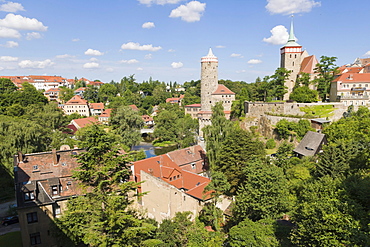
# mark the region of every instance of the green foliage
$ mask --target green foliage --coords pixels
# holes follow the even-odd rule
[[[156,142],[162,142],[178,143],[179,147],[186,147],[191,145],[195,143],[195,139],[196,133],[198,129],[198,122],[196,119],[192,119],[190,115],[185,115],[183,110],[179,108],[178,104],[161,104],[159,108],[159,114],[155,118],[156,127],[154,131],[154,137],[157,138]]]
[[[359,231],[359,221],[354,219],[350,214],[350,209],[348,204],[342,201],[341,190],[339,181],[326,176],[312,183],[306,184],[304,189],[301,193],[299,200],[298,207],[293,216],[293,219],[297,225],[293,230],[291,238],[293,243],[297,246],[365,246],[369,244],[364,242]]]
[[[144,123],[140,115],[129,106],[122,106],[117,109],[113,111],[110,120],[110,124],[113,128],[113,132],[118,135],[122,138],[121,140],[122,144],[126,146],[131,147],[137,144],[141,141],[141,134],[140,129],[143,127]]]
[[[207,156],[211,170],[212,169],[213,171],[218,154],[221,149],[221,144],[227,137],[232,128],[232,123],[225,118],[224,109],[221,102],[217,102],[212,109],[211,124],[203,128],[204,136],[206,143]]]
[[[309,87],[307,86],[303,86],[295,89],[293,91],[290,95],[290,99],[299,103],[307,103],[316,102],[317,100],[318,94],[316,90],[309,89]]]
[[[0,78],[0,94],[9,93],[13,92],[17,90],[17,87],[10,79],[6,78]]]
[[[60,87],[60,91],[59,96],[62,101],[65,102],[69,101],[74,95],[74,90],[66,87],[65,86],[61,86],[63,87]]]
[[[177,212],[175,217],[171,219],[165,219],[161,224],[158,229],[156,238],[160,240],[165,243],[160,247],[168,246],[171,247],[182,246],[197,247],[210,246],[208,247],[217,246],[221,246],[223,241],[221,233],[217,232],[208,232],[205,228],[204,224],[197,220],[194,222],[190,221],[191,213],[189,212]]]
[[[279,135],[280,138],[284,139],[288,139],[289,137],[293,137],[297,136],[300,140],[307,132],[308,131],[314,131],[314,130],[311,126],[310,122],[308,120],[302,119],[297,122],[291,122],[285,119],[281,119],[276,125],[276,130]]]
[[[276,143],[274,139],[268,139],[266,143],[266,149],[274,149],[276,147]]]
[[[274,75],[270,76],[271,81],[269,82],[270,86],[269,85],[271,92],[270,91],[271,98],[272,98],[281,99],[279,100],[283,99],[284,94],[287,93],[287,87],[285,86],[285,82],[286,80],[289,76],[291,72],[287,70],[284,68],[277,68]]]
[[[77,135],[80,141],[80,146],[87,150],[76,157],[80,165],[73,175],[83,186],[88,188],[86,195],[70,199],[67,205],[67,210],[63,216],[55,220],[56,223],[66,236],[76,244],[82,243],[92,246],[142,246],[141,242],[153,238],[156,228],[153,224],[140,219],[138,214],[129,207],[132,201],[129,197],[129,193],[133,193],[136,189],[138,184],[134,182],[127,182],[131,173],[128,167],[128,158],[119,153],[119,146],[117,146],[115,137],[111,134],[106,132],[101,125],[90,125]]]
[[[98,96],[99,102],[104,102],[111,101],[117,96],[118,90],[116,86],[112,84],[106,84],[108,83],[104,84],[98,89]]]
[[[219,153],[218,153],[214,168],[215,171],[221,171],[226,177],[229,184],[230,182],[230,193],[233,194],[235,193],[238,187],[245,179],[245,175],[244,170],[250,161],[254,159],[262,159],[265,155],[265,151],[263,143],[258,140],[255,140],[250,133],[245,131],[240,128],[233,128],[229,133],[225,140],[221,144]]]
[[[338,59],[335,57],[320,56],[320,62],[316,65],[315,69],[315,73],[318,73],[318,77],[313,81],[317,86],[317,90],[319,94],[319,97],[324,101],[325,101],[329,93],[330,89],[330,85],[334,78],[339,72],[338,73],[338,68],[335,64],[335,61]]]
[[[333,123],[329,126],[324,129],[323,133],[327,135],[328,141],[333,142],[337,140],[341,140],[345,142],[349,142],[355,140],[359,141],[360,140],[364,142],[370,142],[370,111],[367,107],[359,107],[359,109],[357,112],[353,112],[352,115],[346,118],[343,118]]]
[[[271,218],[281,217],[283,213],[288,211],[290,206],[288,199],[288,193],[287,182],[283,172],[283,169],[271,164],[259,161],[251,161],[244,167],[244,178],[245,178],[238,188],[237,194],[235,198],[235,206],[233,209],[233,213],[234,221],[240,222],[247,218],[255,221],[266,218]]]
[[[280,246],[278,241],[276,238],[274,233],[276,222],[270,219],[264,219],[254,222],[249,219],[245,219],[237,225],[231,228],[229,234],[228,240],[231,247],[254,246],[260,246],[269,247]]]

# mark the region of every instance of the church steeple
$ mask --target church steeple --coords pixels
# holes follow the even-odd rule
[[[297,43],[296,42],[296,38],[294,34],[293,19],[292,17],[291,23],[290,32],[289,36],[288,41],[284,46],[285,47],[289,46],[290,47],[301,46]]]

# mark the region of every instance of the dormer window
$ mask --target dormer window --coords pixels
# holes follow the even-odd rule
[[[35,191],[27,191],[29,192],[24,192],[24,200],[27,201],[31,201],[35,199],[34,192]]]
[[[59,193],[58,186],[53,186],[51,187],[52,191],[52,195],[58,195]]]
[[[33,170],[38,170],[38,165],[34,165],[33,168]]]

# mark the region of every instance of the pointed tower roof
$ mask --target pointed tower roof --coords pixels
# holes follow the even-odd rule
[[[209,52],[208,52],[207,56],[202,57],[201,62],[218,62],[218,58],[214,55],[211,48],[209,48]]]
[[[296,38],[294,34],[293,22],[293,18],[291,22],[290,32],[289,36],[288,41],[284,46],[285,47],[292,47],[301,46],[297,43],[296,42]]]

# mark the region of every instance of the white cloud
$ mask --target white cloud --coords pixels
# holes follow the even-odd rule
[[[139,71],[143,71],[143,68],[139,67],[135,70]]]
[[[175,4],[182,1],[183,0],[137,0],[142,4],[144,4],[150,6],[152,4],[162,5],[169,4]]]
[[[151,29],[149,28],[154,28],[155,26],[156,25],[152,22],[147,22],[143,24],[142,27],[142,28]]]
[[[36,32],[30,32],[32,33],[27,33],[26,38],[28,40],[36,39],[40,39],[42,36],[40,33]]]
[[[89,63],[85,63],[83,66],[83,68],[87,69],[98,68],[99,66],[99,64],[95,62],[91,62]]]
[[[245,70],[238,70],[240,71],[236,71],[236,73],[245,73],[247,71]]]
[[[21,61],[18,65],[22,68],[30,68],[41,69],[52,66],[54,63],[49,59],[47,59],[43,61],[37,61],[25,60]]]
[[[99,60],[98,59],[94,57],[93,57],[88,60],[93,61],[95,62]]]
[[[171,64],[172,68],[177,69],[183,67],[183,63],[181,62],[174,62]]]
[[[200,17],[202,16],[204,11],[205,11],[206,3],[201,3],[198,1],[191,1],[185,5],[181,5],[177,8],[172,10],[169,17],[174,18],[181,17],[181,19],[187,22],[191,22],[200,21]]]
[[[139,43],[129,42],[125,44],[122,44],[121,49],[126,50],[133,50],[150,51],[157,51],[163,48],[159,46],[157,47],[153,47],[153,45],[140,45]]]
[[[61,59],[68,58],[73,58],[74,56],[68,54],[64,54],[62,55],[58,55],[55,57]]]
[[[175,52],[175,50],[173,49],[169,49],[168,52]]]
[[[18,57],[4,56],[0,56],[0,61],[10,62],[14,61],[18,61]]]
[[[225,46],[219,45],[217,46],[215,47],[217,48],[225,48]]]
[[[107,68],[106,71],[109,72],[113,72],[115,70],[112,68]]]
[[[152,59],[152,54],[146,54],[144,58],[145,59]]]
[[[19,3],[9,2],[8,3],[0,5],[0,11],[9,12],[14,12],[14,13],[18,11],[25,11],[24,7]]]
[[[121,60],[120,63],[133,64],[140,62],[139,61],[135,59],[131,59],[129,60]]]
[[[256,59],[251,59],[246,63],[251,64],[257,64],[262,63],[262,60]]]
[[[6,27],[1,27],[0,25],[0,38],[20,38],[21,36],[21,35],[17,30],[8,28]]]
[[[100,56],[104,54],[104,53],[101,52],[97,50],[89,49],[87,50],[86,50],[84,54],[86,55],[95,56]]]
[[[75,38],[71,40],[73,41],[71,42],[77,42],[81,40],[77,38]]]
[[[370,56],[370,51],[369,51],[365,53],[364,56]]]
[[[17,42],[13,41],[7,41],[5,45],[0,45],[8,48],[12,48],[20,46],[19,45]]]
[[[42,31],[46,31],[48,27],[44,26],[43,23],[34,18],[29,18],[18,15],[13,14],[9,14],[8,13],[4,19],[0,19],[0,26],[20,30],[29,30]]]
[[[276,45],[280,45],[284,44],[288,41],[289,35],[287,30],[283,25],[280,25],[276,26],[272,29],[270,31],[272,35],[268,38],[263,38],[263,41],[268,43]]]
[[[242,58],[244,57],[240,54],[233,53],[229,56],[233,57],[237,57]]]
[[[312,8],[317,6],[321,6],[321,2],[316,2],[313,0],[267,0],[268,4],[265,6],[268,11],[273,14],[281,14],[286,15],[296,13],[306,12],[310,12]]]

